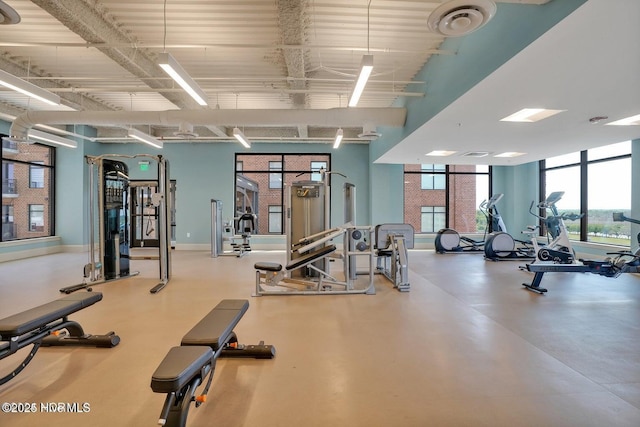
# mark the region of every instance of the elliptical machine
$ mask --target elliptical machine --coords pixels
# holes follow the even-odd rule
[[[487,228],[485,229],[483,239],[479,241],[460,235],[456,230],[449,228],[440,229],[437,234],[434,242],[436,253],[443,254],[448,252],[453,253],[476,252],[482,251],[484,246],[487,235],[487,230],[489,228],[494,231],[506,231],[504,223],[495,206],[498,201],[503,197],[502,192],[494,195],[488,200],[484,200],[479,206],[479,210],[483,213],[487,220]]]
[[[515,239],[508,233],[496,206],[494,206],[492,214],[493,224],[498,224],[498,227],[493,229],[493,232],[489,234],[484,245],[485,259],[494,261],[509,260],[534,259],[536,251],[529,242]]]
[[[564,191],[557,191],[550,194],[544,201],[537,204],[537,209],[543,209],[550,212],[550,215],[542,216],[533,211],[534,202],[532,201],[529,212],[534,216],[542,220],[548,233],[548,243],[542,247],[538,244],[536,236],[539,226],[530,226],[527,231],[522,232],[529,235],[535,252],[535,260],[532,262],[541,261],[550,261],[557,264],[571,264],[575,263],[575,252],[572,247],[564,221],[569,220],[574,221],[582,218],[584,214],[567,213],[559,214],[557,209],[556,204],[564,195]]]

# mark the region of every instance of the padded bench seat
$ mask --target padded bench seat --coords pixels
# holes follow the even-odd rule
[[[254,264],[254,268],[257,270],[269,271],[274,272],[278,272],[282,270],[282,265],[277,263],[267,262],[258,262]]]
[[[208,372],[202,372],[204,367],[211,365],[215,365],[213,350],[207,346],[188,346],[184,347],[175,347],[171,348],[152,376],[151,387],[154,393],[168,393],[177,391],[190,382],[195,376],[200,375],[205,376]]]
[[[27,310],[13,315],[0,320],[0,336],[3,341],[7,341],[11,337],[20,336],[24,334],[44,327],[50,323],[66,317],[71,314],[96,303],[102,299],[102,294],[97,292],[88,292],[82,293],[72,294],[62,298]]]
[[[232,299],[227,299],[222,301],[184,336],[181,342],[181,346],[208,346],[217,351],[219,347],[227,342],[235,327],[248,309],[250,303],[246,300]]]

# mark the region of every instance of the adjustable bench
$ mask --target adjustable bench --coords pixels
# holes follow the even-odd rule
[[[257,345],[238,345],[234,329],[249,307],[248,300],[225,299],[221,302],[183,337],[180,346],[171,348],[152,376],[151,387],[153,392],[167,394],[158,424],[170,427],[185,427],[191,402],[195,401],[196,408],[204,402],[212,381],[216,362],[219,357],[249,357],[261,359],[272,359],[275,355],[275,348],[262,342]],[[196,397],[196,389],[209,377],[202,393]]]
[[[21,364],[10,373],[0,379],[0,385],[4,384],[20,373],[32,359],[41,346],[54,346],[77,345],[100,347],[115,347],[121,339],[112,331],[104,335],[95,335],[85,334],[82,328],[77,322],[68,320],[69,315],[96,303],[102,299],[102,293],[88,292],[87,293],[70,295],[65,297],[13,315],[0,320],[0,359],[10,356],[28,345],[33,345],[32,349]],[[66,335],[60,332],[66,329]]]

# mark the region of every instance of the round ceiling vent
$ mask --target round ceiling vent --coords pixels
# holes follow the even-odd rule
[[[21,19],[19,14],[10,6],[4,2],[5,1],[0,0],[0,25],[7,25],[18,24]]]
[[[428,19],[428,26],[431,31],[447,36],[452,37],[463,36],[472,32],[485,25],[495,14],[497,8],[493,0],[451,0],[437,7],[431,14]]]

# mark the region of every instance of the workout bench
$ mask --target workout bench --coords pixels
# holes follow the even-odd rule
[[[40,346],[54,346],[77,345],[112,348],[119,343],[120,339],[113,331],[103,335],[95,335],[85,334],[82,327],[75,321],[68,320],[69,315],[94,304],[102,299],[102,293],[87,292],[68,296],[13,315],[0,320],[0,359],[4,359],[29,345],[33,345],[32,349],[20,365],[7,375],[0,379],[0,385],[4,384],[19,374],[33,358]],[[67,330],[66,334],[60,331]]]
[[[248,309],[250,303],[246,300],[226,299],[221,302],[182,338],[181,345],[171,348],[152,376],[151,387],[153,392],[167,394],[158,424],[169,427],[185,427],[191,402],[195,402],[196,408],[204,402],[212,381],[217,357],[248,357],[260,359],[272,359],[275,355],[275,348],[262,342],[257,345],[238,345],[236,333],[232,331]],[[196,390],[205,380],[209,376],[202,393],[196,397]]]

